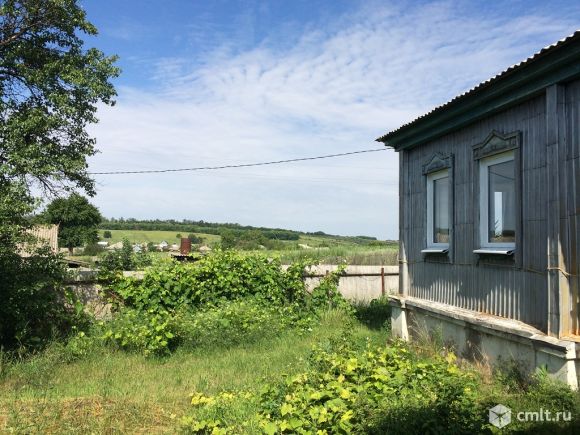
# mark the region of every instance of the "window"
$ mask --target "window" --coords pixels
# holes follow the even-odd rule
[[[445,170],[436,172],[427,175],[427,248],[434,248],[444,250],[449,249],[450,229],[450,193],[449,170]]]
[[[480,160],[480,242],[482,248],[515,249],[516,219],[516,176],[513,150]]]

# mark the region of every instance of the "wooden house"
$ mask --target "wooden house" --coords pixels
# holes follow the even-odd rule
[[[514,358],[531,369],[542,366],[574,387],[578,386],[580,346],[579,292],[580,248],[580,31],[539,52],[422,116],[376,139],[400,153],[400,293],[392,297],[394,333],[406,339],[424,330],[438,333],[466,357],[499,361]]]

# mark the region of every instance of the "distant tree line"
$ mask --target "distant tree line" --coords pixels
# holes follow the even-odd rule
[[[116,219],[103,219],[100,225],[100,229],[113,230],[134,230],[157,231],[174,231],[182,233],[201,233],[219,235],[226,229],[232,230],[238,236],[247,231],[260,231],[265,238],[273,240],[285,240],[290,241],[299,239],[301,233],[296,231],[279,229],[274,229],[261,227],[245,226],[233,223],[213,223],[201,221],[197,221],[185,220],[181,221],[171,220],[154,220]]]
[[[264,246],[272,250],[276,242],[289,241],[298,241],[301,236],[312,236],[333,239],[339,239],[358,244],[380,246],[387,242],[377,240],[376,237],[362,236],[337,236],[320,231],[312,232],[305,232],[275,228],[257,227],[232,223],[217,223],[184,219],[180,221],[172,219],[166,220],[156,219],[152,220],[139,220],[132,218],[104,218],[98,228],[105,230],[132,230],[155,231],[174,231],[182,234],[189,233],[201,233],[217,235],[222,237],[222,245],[226,247],[235,247],[239,249],[255,249],[260,246]]]

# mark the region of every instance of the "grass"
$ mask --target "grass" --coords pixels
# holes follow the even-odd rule
[[[284,251],[276,251],[281,258],[283,263],[288,264],[295,262],[300,259],[306,257],[311,258],[323,264],[340,264],[344,262],[350,265],[396,265],[398,260],[398,246],[384,248],[380,248],[365,246],[349,245],[351,246],[338,246],[327,248],[299,249]]]
[[[278,380],[282,373],[297,373],[303,369],[303,361],[308,355],[313,344],[340,336],[346,321],[343,313],[329,312],[309,335],[301,336],[291,331],[273,339],[226,349],[201,349],[197,351],[179,351],[165,359],[154,359],[101,348],[84,359],[69,364],[61,362],[57,348],[49,349],[44,353],[28,361],[8,366],[0,382],[0,430],[31,433],[75,433],[94,432],[172,433],[178,429],[178,422],[172,415],[180,416],[192,412],[188,395],[194,391],[210,395],[223,390],[244,390],[257,391],[268,382]],[[354,338],[361,340],[368,338],[375,343],[383,343],[386,338],[384,331],[368,328],[361,323],[354,327]],[[254,410],[241,402],[228,412],[248,414]]]

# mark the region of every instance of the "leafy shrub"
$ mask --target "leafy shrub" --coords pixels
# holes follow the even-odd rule
[[[283,270],[279,260],[273,260],[261,255],[247,255],[232,251],[217,251],[193,263],[180,263],[173,261],[164,261],[146,270],[143,280],[117,275],[108,292],[117,312],[103,335],[103,339],[119,348],[151,354],[168,354],[175,346],[230,346],[254,341],[274,335],[287,328],[296,328],[299,333],[309,330],[317,318],[319,309],[339,307],[347,311],[350,306],[338,292],[336,287],[341,272],[324,277],[319,287],[310,294],[306,290],[303,276],[305,265],[299,262]]]
[[[280,432],[325,430],[329,433],[424,433],[431,428],[440,427],[434,432],[475,433],[481,429],[481,419],[474,418],[471,410],[475,392],[475,378],[468,372],[461,372],[454,363],[454,356],[450,354],[447,360],[440,359],[429,361],[417,360],[403,344],[397,343],[389,347],[358,351],[346,345],[333,350],[318,349],[311,358],[314,370],[292,378],[266,392],[262,400],[266,407],[263,412],[265,427]],[[422,411],[421,419],[414,413],[418,410]]]
[[[102,338],[106,343],[111,344],[120,349],[142,353],[145,355],[161,355],[168,354],[174,346],[176,342],[174,318],[167,312],[150,313],[126,308],[120,311],[111,321],[102,325],[105,329]]]
[[[361,323],[372,329],[382,329],[387,331],[390,330],[391,310],[387,297],[382,297],[378,299],[373,299],[370,303],[358,302],[353,304],[354,308],[355,316]]]
[[[319,285],[312,290],[311,294],[310,303],[314,309],[329,308],[340,308],[350,312],[353,310],[352,306],[341,294],[338,289],[340,277],[344,274],[346,267],[342,264],[337,270],[330,273],[321,279]]]
[[[104,251],[104,248],[96,243],[89,243],[84,247],[83,251],[83,255],[94,256],[95,256]]]
[[[110,289],[120,297],[125,305],[144,311],[174,310],[182,306],[198,307],[224,300],[233,300],[251,296],[258,296],[271,303],[281,303],[297,299],[304,300],[306,292],[301,273],[297,275],[297,268],[303,271],[303,266],[296,266],[287,271],[282,270],[279,260],[273,260],[261,255],[246,255],[231,251],[219,251],[207,256],[195,263],[166,262],[147,270],[142,281],[130,278],[119,279]]]
[[[452,353],[445,359],[420,360],[401,343],[386,347],[359,349],[346,338],[337,343],[314,349],[309,361],[310,369],[276,384],[270,384],[255,398],[246,394],[224,392],[212,397],[196,394],[192,395],[192,405],[219,409],[235,396],[239,400],[254,400],[258,411],[254,418],[265,434],[296,433],[346,433],[480,433],[484,428],[484,414],[479,413],[480,409],[473,405],[476,396],[477,384],[475,374],[459,371]],[[216,419],[199,421],[192,417],[186,417],[181,421],[190,433],[237,433],[240,428],[227,426],[227,421]],[[245,421],[241,426],[248,427],[253,422]],[[218,417],[218,412],[207,412]]]
[[[107,239],[108,238],[112,238],[112,234],[111,231],[107,230],[106,229],[103,233],[103,238]]]
[[[0,346],[8,350],[31,350],[43,347],[52,339],[67,336],[75,325],[84,325],[87,320],[82,311],[82,307],[71,292],[67,291],[64,283],[67,273],[60,256],[53,255],[45,248],[28,257],[22,257],[15,253],[3,253],[0,257],[0,268],[2,275],[0,282]]]
[[[187,237],[191,242],[193,244],[199,244],[203,243],[204,239],[201,237],[199,237],[192,233],[189,233]]]

